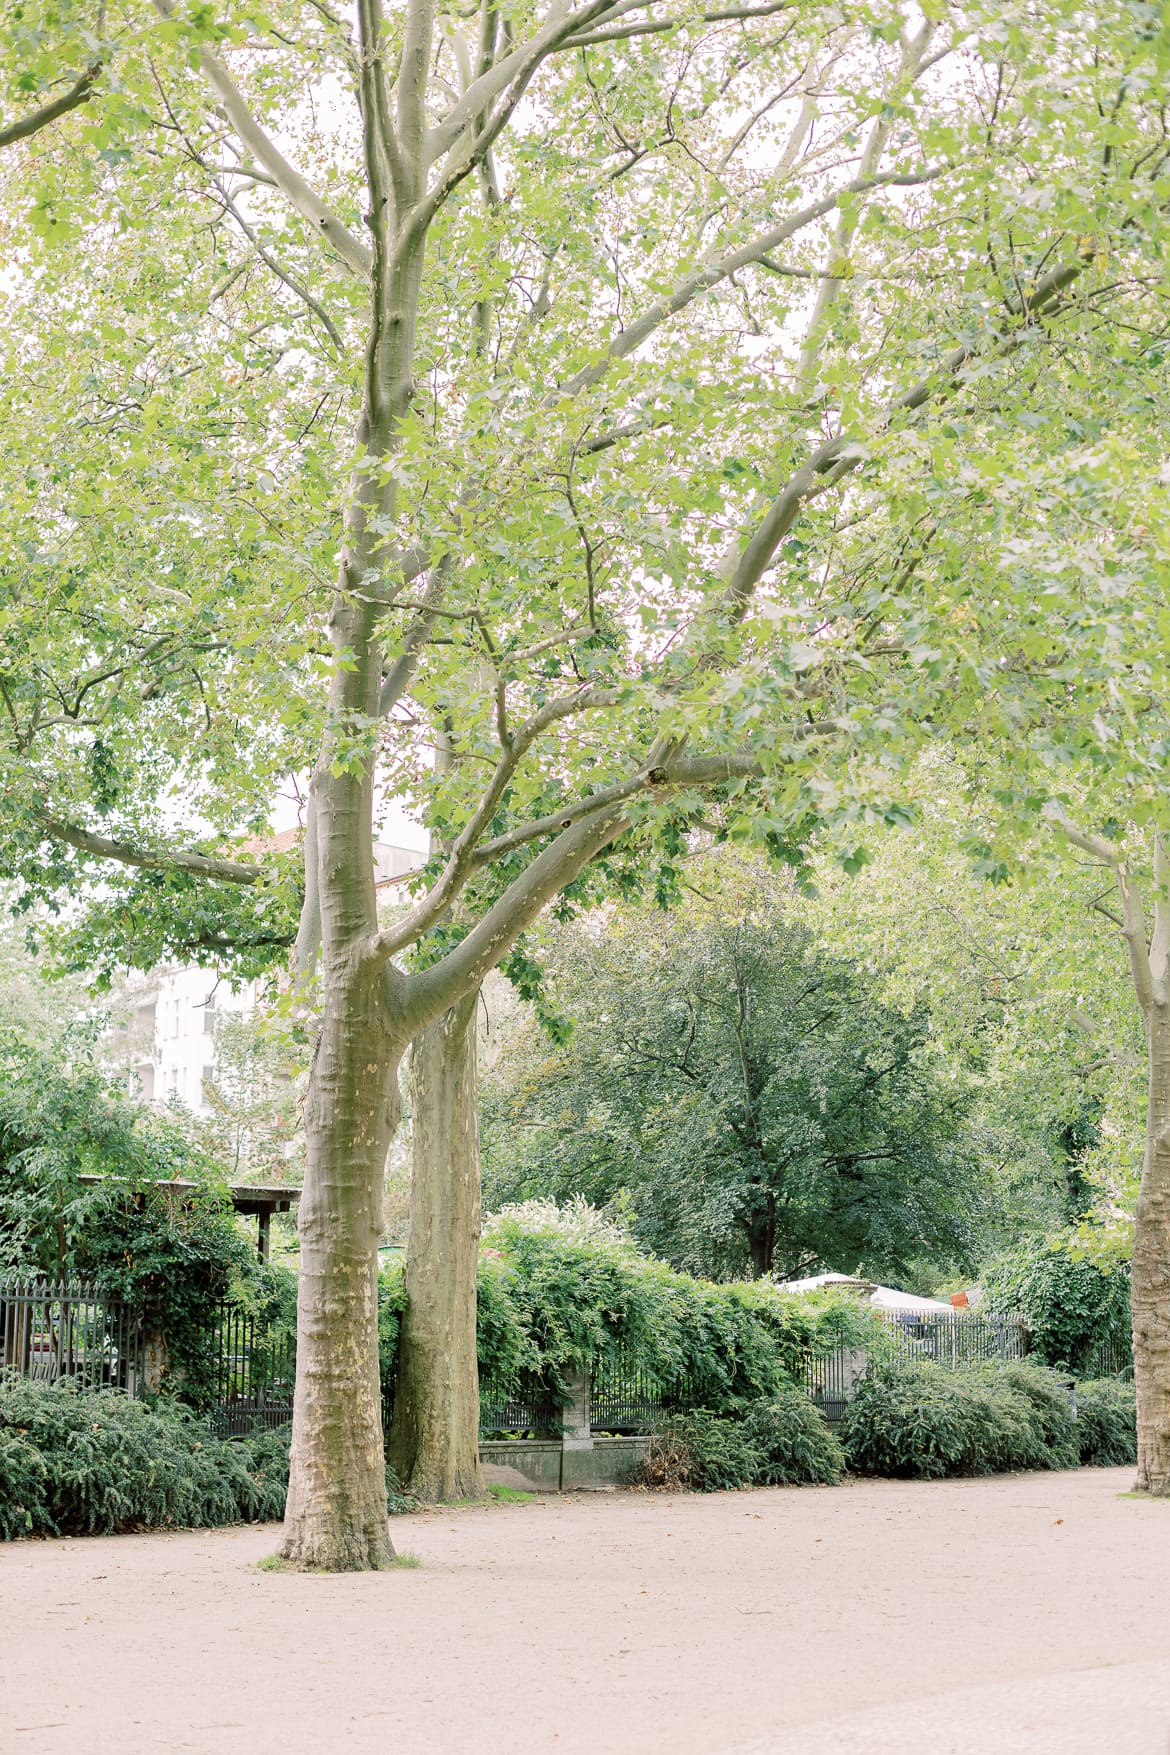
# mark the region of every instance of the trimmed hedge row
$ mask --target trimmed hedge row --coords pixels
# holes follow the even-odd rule
[[[0,1541],[32,1535],[112,1534],[144,1529],[214,1527],[233,1523],[277,1521],[283,1516],[288,1482],[291,1427],[287,1425],[243,1439],[220,1440],[208,1425],[183,1405],[169,1400],[147,1404],[112,1390],[80,1390],[67,1381],[49,1385],[12,1377],[0,1377]],[[387,1468],[387,1489],[390,1514],[416,1509]]]
[[[837,1483],[846,1469],[861,1475],[921,1479],[1128,1463],[1137,1459],[1133,1388],[1111,1380],[1081,1383],[1077,1390],[1078,1416],[1074,1421],[1065,1382],[1046,1367],[1015,1363],[949,1371],[934,1362],[897,1358],[874,1361],[858,1385],[837,1437],[802,1393],[792,1389],[751,1406],[737,1419],[702,1410],[673,1419],[651,1443],[642,1470],[643,1485],[704,1491],[768,1484]]]

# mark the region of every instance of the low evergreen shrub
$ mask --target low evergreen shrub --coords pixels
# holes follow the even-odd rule
[[[746,1435],[743,1423],[700,1410],[675,1417],[651,1440],[640,1472],[643,1485],[670,1490],[713,1491],[751,1486],[758,1481],[765,1458]]]
[[[807,1396],[797,1389],[784,1389],[768,1401],[752,1406],[744,1417],[742,1434],[759,1453],[762,1461],[755,1480],[762,1485],[805,1484],[838,1484],[844,1472],[845,1460],[842,1445]]]
[[[1077,1423],[1072,1410],[1067,1375],[1038,1364],[1016,1361],[1001,1365],[984,1367],[980,1375],[991,1386],[1001,1385],[1025,1397],[1031,1406],[1038,1435],[1049,1460],[1032,1465],[1018,1464],[1008,1465],[1069,1468],[1078,1466],[1079,1459]]]
[[[1114,1379],[1086,1380],[1077,1385],[1079,1460],[1083,1466],[1114,1466],[1137,1462],[1136,1401],[1134,1386]]]
[[[243,1521],[271,1521],[282,1516],[287,1485],[287,1441],[270,1434],[240,1442],[222,1441],[190,1411],[172,1402],[149,1406],[114,1391],[80,1391],[68,1384],[45,1385],[18,1378],[0,1382],[0,1539],[34,1534],[103,1534],[158,1527],[207,1527]]]
[[[727,1418],[703,1409],[674,1417],[651,1441],[640,1473],[643,1485],[671,1490],[709,1491],[758,1485],[793,1484],[838,1484],[844,1469],[842,1446],[804,1393],[790,1387],[779,1390],[770,1399],[749,1405],[741,1418]]]
[[[924,1479],[1076,1465],[1076,1437],[1066,1394],[1054,1372],[1018,1364],[951,1371],[933,1362],[901,1358],[871,1362],[849,1405],[840,1431],[848,1466],[862,1474]]]

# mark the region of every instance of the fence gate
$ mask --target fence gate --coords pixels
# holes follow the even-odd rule
[[[145,1346],[141,1319],[127,1304],[88,1284],[0,1275],[0,1368],[46,1383],[68,1377],[89,1388],[118,1388],[138,1397],[145,1392]]]

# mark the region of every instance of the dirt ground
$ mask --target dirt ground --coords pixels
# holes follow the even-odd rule
[[[262,1572],[255,1563],[276,1548],[277,1528],[11,1544],[0,1550],[0,1748],[4,1755],[368,1755],[842,1755],[1015,1755],[1166,1755],[1170,1748],[1170,1505],[1123,1498],[1132,1470],[1097,1470],[942,1484],[873,1483],[705,1496],[584,1495],[394,1519],[395,1543],[419,1556],[421,1568],[348,1578]]]

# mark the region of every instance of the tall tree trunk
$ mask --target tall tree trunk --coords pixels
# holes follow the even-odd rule
[[[748,1233],[752,1277],[760,1277],[771,1272],[774,1265],[776,1230],[776,1198],[774,1193],[769,1192],[761,1209],[756,1207],[749,1220]]]
[[[1135,1380],[1137,1390],[1138,1490],[1170,1497],[1170,1007],[1164,999],[1155,998],[1146,1009],[1149,1056],[1149,1085],[1144,1164],[1135,1222],[1131,1286]]]
[[[390,1139],[399,1117],[396,1071],[400,1055],[387,1031],[380,970],[366,965],[357,979],[329,998],[314,1064],[306,1110],[307,1167],[299,1218],[301,1248],[298,1299],[297,1373],[289,1485],[282,1554],[298,1566],[342,1570],[378,1569],[393,1559],[388,1527],[377,1336],[377,1275],[384,1169]]]
[[[481,1497],[486,1491],[478,1455],[479,1393],[476,1339],[476,1273],[481,1214],[481,1195],[476,1093],[476,989],[415,1037],[410,1051],[413,1149],[409,1244],[406,1273],[407,1305],[403,1324],[389,1456],[394,1470],[410,1491],[426,1502]]]

